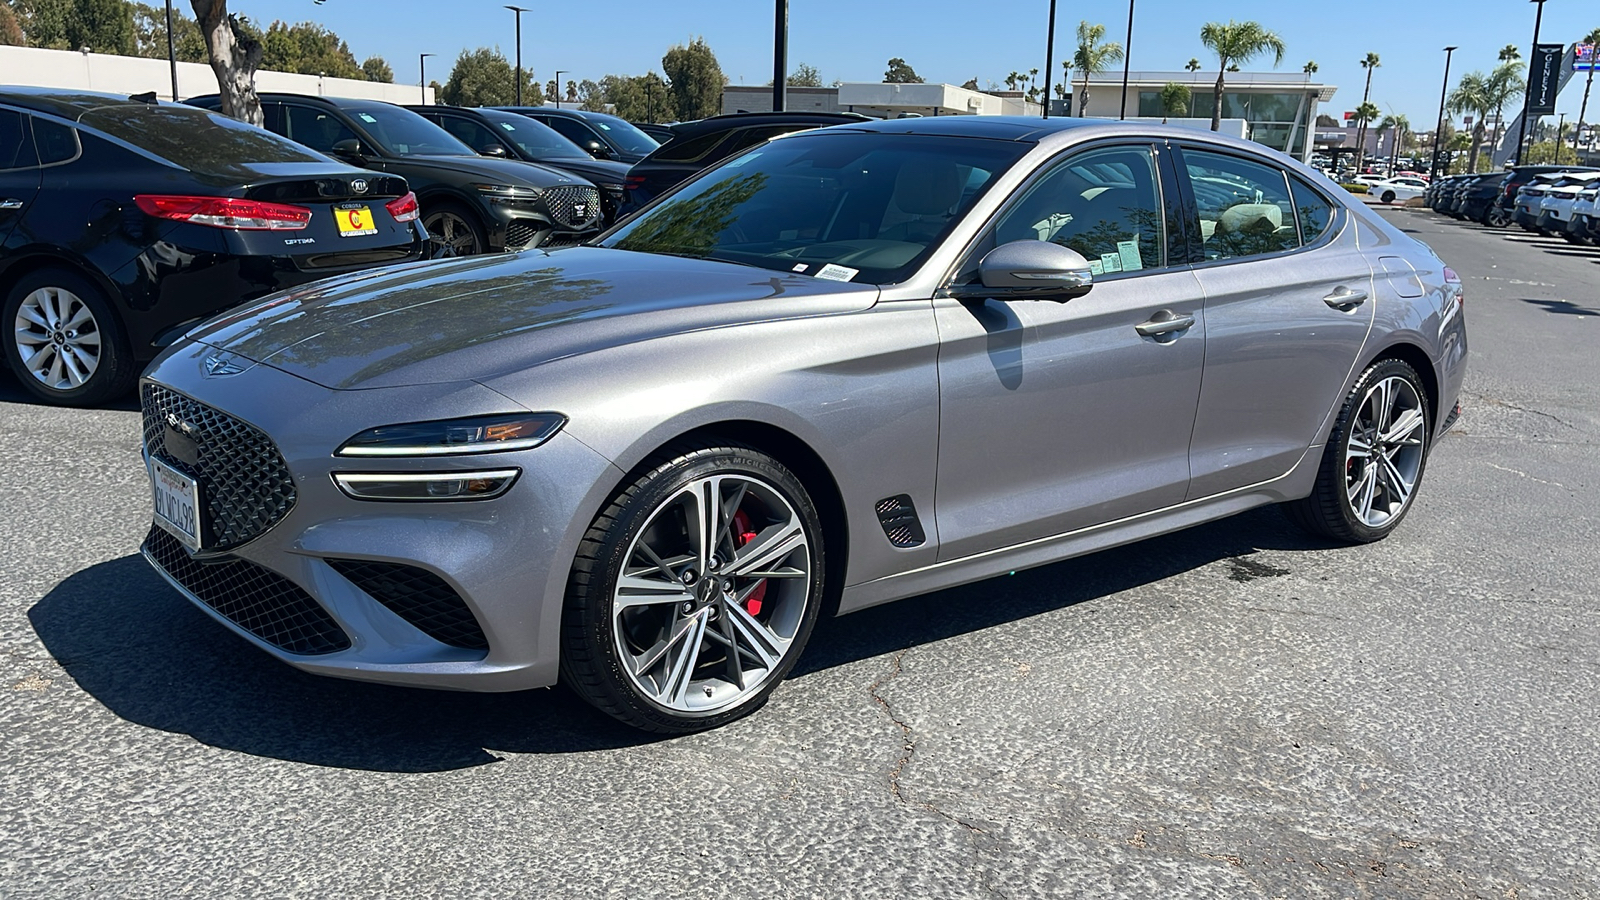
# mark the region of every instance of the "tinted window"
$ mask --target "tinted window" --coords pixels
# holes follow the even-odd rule
[[[79,152],[78,134],[75,128],[35,117],[33,124],[33,130],[39,161],[43,166],[67,161],[76,157]]]
[[[195,171],[219,171],[265,163],[326,161],[280,136],[214,112],[183,106],[153,106],[141,104],[127,104],[97,109],[83,115],[80,120],[84,124],[176,164]],[[34,128],[43,155],[46,133],[43,120],[35,119]]]
[[[489,129],[474,121],[455,116],[442,116],[437,123],[453,136],[475,150],[482,152],[487,148],[500,146],[500,142]]]
[[[540,121],[528,117],[511,114],[489,114],[492,128],[500,132],[502,136],[515,144],[532,158],[580,158],[587,155],[585,151]]]
[[[0,169],[10,169],[21,168],[33,165],[35,161],[33,145],[28,139],[23,127],[24,123],[23,116],[19,113],[7,110],[0,110]]]
[[[994,175],[1010,166],[1033,145],[1010,141],[840,132],[835,134],[802,135],[753,150],[709,171],[611,234],[603,244],[621,249],[739,262],[787,273],[881,284],[905,279],[992,182]]]
[[[326,153],[332,152],[334,145],[340,141],[357,139],[355,133],[330,112],[309,107],[288,104],[285,108],[289,138],[307,147]]]
[[[1290,181],[1295,208],[1297,212],[1302,242],[1308,244],[1315,242],[1327,229],[1332,217],[1332,206],[1317,193],[1299,179],[1291,177]]]
[[[1094,149],[1074,156],[1051,170],[999,219],[996,225],[996,243],[1039,239],[1067,246],[1087,258],[1096,275],[1139,270],[1163,265],[1162,250],[1166,245],[1154,156],[1148,147]]]
[[[595,116],[585,119],[589,124],[605,133],[613,143],[630,153],[647,154],[659,146],[658,142],[626,121],[618,118],[607,116]]]
[[[715,132],[687,140],[677,139],[664,146],[652,156],[655,161],[674,163],[693,163],[703,161],[708,153],[721,144],[726,136],[723,132]]]
[[[400,156],[421,155],[477,155],[472,149],[432,122],[409,110],[384,104],[348,108],[345,112],[352,119],[377,142],[390,152]]]
[[[1300,246],[1294,206],[1289,196],[1286,174],[1281,170],[1232,156],[1185,148],[1183,153],[1199,212],[1199,225],[1206,259],[1225,259],[1279,252]]]
[[[591,142],[599,140],[598,136],[584,124],[575,120],[558,117],[540,119],[558,133],[587,151],[587,145]]]

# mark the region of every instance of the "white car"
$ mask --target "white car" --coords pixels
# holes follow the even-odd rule
[[[1563,177],[1546,191],[1540,202],[1535,227],[1547,234],[1558,234],[1565,233],[1572,218],[1574,207],[1580,192],[1600,179],[1600,172],[1565,172]]]
[[[1370,185],[1386,180],[1386,176],[1375,174],[1359,174],[1354,176],[1353,181],[1354,183]]]
[[[1395,178],[1379,180],[1368,184],[1368,193],[1383,203],[1390,203],[1397,200],[1402,201],[1421,196],[1428,186],[1427,180],[1410,176],[1403,176]]]
[[[1565,235],[1566,239],[1574,243],[1595,242],[1595,235],[1600,234],[1600,180],[1594,180],[1580,190],[1573,204],[1572,216]]]

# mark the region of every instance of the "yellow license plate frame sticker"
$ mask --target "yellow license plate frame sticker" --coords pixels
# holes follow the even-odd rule
[[[352,237],[377,234],[376,222],[368,205],[362,204],[346,204],[334,208],[334,216],[341,237]]]

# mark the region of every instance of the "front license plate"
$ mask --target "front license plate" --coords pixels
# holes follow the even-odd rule
[[[335,208],[334,213],[341,238],[377,234],[376,224],[369,206],[358,204],[348,204]]]
[[[150,461],[150,471],[153,488],[154,512],[155,523],[179,539],[185,546],[196,551],[201,549],[199,486],[197,481],[152,457]]]

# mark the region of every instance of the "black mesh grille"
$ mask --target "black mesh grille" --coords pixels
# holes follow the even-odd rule
[[[538,233],[537,226],[522,220],[516,220],[506,227],[505,250],[520,250],[528,246],[534,239]]]
[[[601,198],[598,188],[590,186],[564,186],[546,189],[541,196],[542,202],[552,222],[559,228],[567,230],[588,230],[597,228],[602,217]]]
[[[912,498],[908,495],[902,494],[882,499],[875,504],[875,510],[886,536],[892,545],[898,548],[908,548],[922,545],[926,540],[926,536],[915,508]]]
[[[288,467],[267,435],[249,424],[161,386],[146,383],[141,390],[144,446],[149,453],[200,482],[207,526],[206,550],[227,550],[264,534],[291,510],[296,500],[296,491]],[[188,430],[197,450],[194,462],[187,462],[169,452],[165,442],[170,415]]]
[[[326,559],[329,565],[362,590],[420,630],[441,643],[469,649],[487,650],[488,644],[480,625],[459,595],[437,575],[419,568],[400,564],[348,559]]]
[[[158,527],[151,530],[144,543],[144,551],[167,574],[211,608],[250,633],[287,652],[304,655],[319,655],[346,649],[352,644],[343,630],[308,593],[281,576],[241,558],[207,565],[193,560],[177,539]]]

